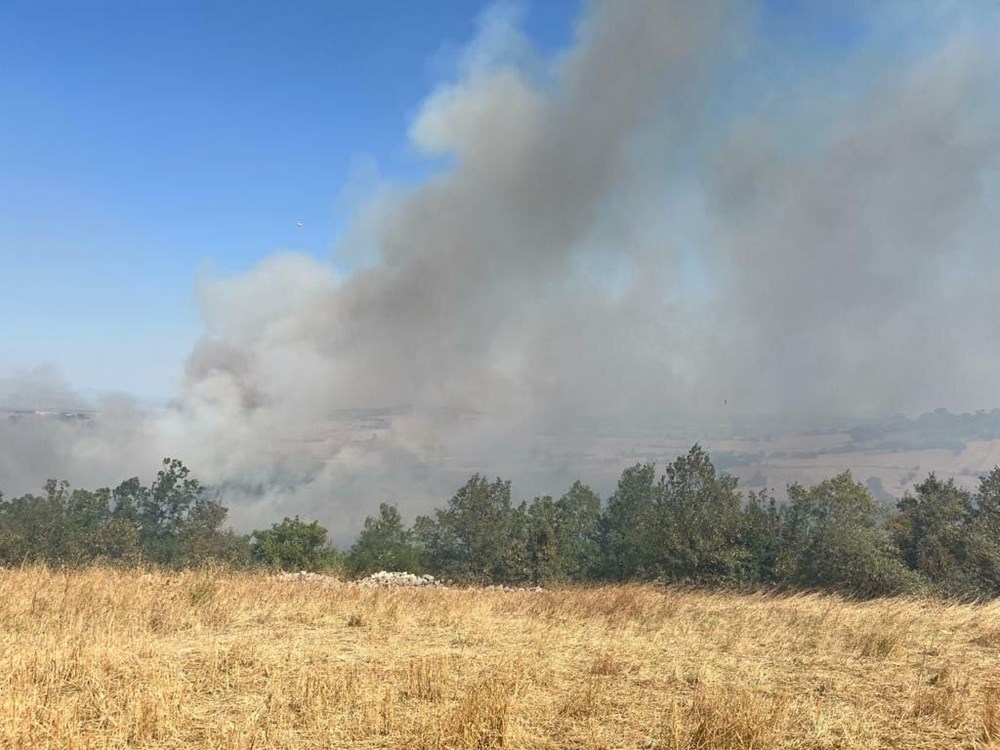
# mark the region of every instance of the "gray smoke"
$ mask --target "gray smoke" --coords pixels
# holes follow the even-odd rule
[[[246,274],[200,286],[206,334],[188,361],[185,387],[166,411],[152,419],[132,420],[112,411],[75,438],[100,472],[121,464],[107,454],[123,431],[122,457],[180,455],[206,480],[226,487],[237,525],[254,525],[296,512],[351,530],[383,500],[394,500],[410,511],[440,503],[470,472],[485,469],[521,479],[521,490],[559,492],[576,476],[572,461],[552,454],[555,440],[587,453],[586,434],[598,425],[639,419],[672,420],[735,414],[870,414],[937,407],[974,408],[998,405],[1000,342],[991,286],[997,270],[1000,101],[995,81],[997,14],[989,4],[868,4],[856,11],[861,40],[810,59],[760,30],[761,9],[745,2],[636,0],[592,3],[579,23],[572,49],[549,61],[534,53],[511,12],[488,13],[452,80],[431,93],[411,126],[412,144],[447,165],[418,187],[381,186],[336,249],[338,258],[368,258],[362,269],[340,279],[332,265],[289,253],[272,258]],[[46,475],[66,466],[65,434],[40,448]]]
[[[94,418],[95,405],[75,392],[67,382],[49,367],[40,367],[0,379],[0,491],[10,496],[38,489],[47,478],[70,478],[79,486],[98,486],[124,477],[119,472],[137,471],[132,467],[151,466],[148,448],[150,426],[132,401],[124,397],[105,397],[98,406],[100,418]]]

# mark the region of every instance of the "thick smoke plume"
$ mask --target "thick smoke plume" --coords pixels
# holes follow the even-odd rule
[[[382,500],[396,500],[409,511],[439,503],[468,473],[481,469],[514,475],[526,491],[561,492],[575,467],[546,453],[550,440],[593,433],[602,424],[742,415],[872,414],[937,407],[976,408],[1000,404],[1000,336],[992,286],[998,269],[1000,98],[995,79],[997,14],[990,4],[867,4],[856,12],[857,35],[805,59],[792,41],[769,34],[764,8],[726,0],[594,2],[580,19],[572,48],[551,60],[541,59],[518,30],[516,14],[504,9],[487,13],[454,78],[430,94],[411,126],[413,146],[445,165],[421,186],[381,188],[337,248],[337,258],[366,258],[361,269],[340,278],[332,265],[294,254],[277,255],[243,276],[201,285],[206,334],[188,361],[184,389],[160,417],[136,421],[118,404],[87,425],[60,425],[56,434],[21,441],[5,426],[0,441],[34,457],[0,463],[0,477],[26,477],[133,472],[139,453],[180,455],[206,480],[226,486],[237,524],[249,525],[300,512],[351,529]]]

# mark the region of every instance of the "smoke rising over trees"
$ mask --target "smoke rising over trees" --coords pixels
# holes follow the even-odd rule
[[[678,413],[718,416],[723,402],[736,414],[884,413],[937,407],[975,408],[997,404],[996,248],[1000,102],[996,86],[998,16],[993,3],[923,4],[876,2],[853,8],[856,37],[803,66],[794,44],[767,32],[762,3],[636,0],[588,3],[569,49],[547,60],[534,50],[509,9],[488,13],[453,75],[429,94],[409,128],[413,147],[443,165],[421,185],[381,185],[336,246],[333,264],[294,254],[275,255],[242,275],[203,283],[198,291],[206,331],[187,362],[184,385],[167,408],[149,417],[125,402],[106,403],[86,425],[0,424],[0,476],[24,492],[53,472],[77,482],[105,483],[162,455],[186,455],[204,481],[225,489],[234,515],[248,526],[263,517],[316,516],[358,528],[380,498],[400,497],[407,511],[426,512],[451,485],[442,456],[463,467],[500,455],[498,471],[558,476],[555,468],[524,457],[538,434],[569,435],[581,418],[670,418]],[[717,518],[684,515],[686,491],[652,483],[640,467],[617,492],[608,512],[621,520],[669,509],[672,527],[655,527],[675,541],[646,561],[628,525],[603,530],[618,574],[693,564],[699,578],[731,575],[741,561],[703,556],[711,533],[736,538],[734,503],[724,487],[710,486]],[[399,407],[376,440],[338,440],[327,435],[330,414],[360,407]],[[562,545],[558,508],[540,505],[528,525],[545,544]],[[462,559],[454,538],[424,539],[448,559]],[[344,274],[337,259],[361,257],[360,268]],[[483,507],[506,514],[506,501],[494,497]]]

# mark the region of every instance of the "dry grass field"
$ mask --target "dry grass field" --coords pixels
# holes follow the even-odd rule
[[[224,573],[146,574],[96,570],[68,573],[31,569],[0,573],[0,748],[79,748],[655,748],[665,750],[731,748],[1000,748],[1000,604],[977,606],[914,600],[853,603],[829,596],[739,596],[631,586],[542,592],[441,589],[374,590]]]

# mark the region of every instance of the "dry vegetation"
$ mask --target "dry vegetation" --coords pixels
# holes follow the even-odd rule
[[[746,596],[634,587],[510,593],[478,590],[375,590],[282,581],[262,576],[219,573],[143,574],[97,570],[65,573],[32,569],[0,572],[0,632],[2,639],[0,748],[142,747],[147,748],[655,748],[664,750],[730,748],[1000,748],[1000,604],[976,606],[909,600],[851,603],[829,596]]]

